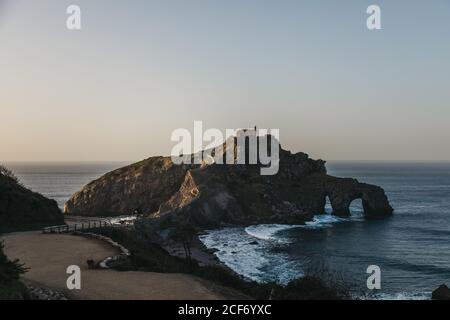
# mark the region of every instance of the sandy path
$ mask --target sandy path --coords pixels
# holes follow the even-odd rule
[[[134,299],[138,300],[153,299],[225,299],[222,295],[207,282],[186,274],[166,274],[147,272],[120,272],[112,270],[93,270],[87,269],[86,260],[91,259],[97,261],[117,253],[116,249],[101,241],[72,235],[46,235],[36,232],[30,232],[6,235],[2,238],[5,244],[5,251],[9,258],[18,259],[30,269],[23,277],[24,281],[35,285],[39,285],[65,292],[69,297],[77,299]],[[81,269],[81,290],[67,290],[66,283],[67,277],[66,268],[70,265],[78,265]]]

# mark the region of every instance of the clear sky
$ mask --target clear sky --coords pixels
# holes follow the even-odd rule
[[[282,143],[288,150],[308,152],[312,157],[330,160],[450,160],[450,1],[376,0],[309,1],[219,0],[142,1],[84,0],[0,0],[0,161],[69,161],[136,160],[159,154],[169,154],[174,143],[170,141],[171,131],[181,127],[192,129],[194,120],[202,120],[205,127],[222,129],[244,127],[279,128]],[[80,5],[82,12],[82,31],[69,31],[66,27],[66,7],[71,4]],[[366,9],[371,3],[380,5],[382,12],[382,30],[370,31],[366,28]]]

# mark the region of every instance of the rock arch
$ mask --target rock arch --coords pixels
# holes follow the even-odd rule
[[[333,215],[344,216],[348,216],[351,214],[350,210],[350,206],[353,201],[357,199],[361,199],[364,213],[367,217],[376,216],[392,215],[393,210],[383,189],[377,186],[358,182],[356,179],[346,179],[330,177],[325,185],[326,192],[324,193],[323,204],[325,205],[327,196],[329,197],[331,204]]]

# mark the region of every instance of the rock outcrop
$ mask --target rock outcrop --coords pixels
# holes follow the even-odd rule
[[[450,289],[444,284],[442,284],[442,285],[432,292],[432,299],[435,300],[450,300]]]
[[[158,216],[177,207],[185,207],[200,196],[199,188],[202,188],[202,199],[206,199],[209,194],[217,193],[212,197],[219,202],[219,206],[230,205],[229,201],[233,201],[233,194],[242,199],[240,193],[257,198],[262,195],[261,190],[266,189],[265,198],[270,198],[269,193],[275,193],[270,183],[273,177],[261,176],[258,165],[177,165],[172,162],[170,157],[153,157],[124,168],[119,169],[105,175],[89,184],[71,198],[65,205],[65,212],[70,214],[94,216],[110,216],[137,213],[151,214]],[[314,173],[325,173],[324,161],[310,160],[306,154],[300,153],[293,155],[289,152],[282,151],[280,170],[276,177],[277,181],[287,181]],[[232,220],[237,222],[242,213],[236,211]],[[264,211],[277,212],[278,209],[269,207]],[[272,199],[276,208],[284,206],[277,203],[276,199]],[[236,206],[233,210],[243,209]]]
[[[65,203],[64,213],[86,216],[116,216],[125,214],[142,213],[151,213],[157,211],[160,205],[169,199],[172,195],[178,191],[185,177],[187,171],[196,167],[192,165],[174,165],[169,157],[153,157],[126,167],[115,170],[90,183],[74,195]]]
[[[345,216],[350,214],[349,206],[354,199],[362,199],[365,214],[369,217],[390,215],[393,211],[383,189],[377,186],[361,183],[356,180],[333,177],[327,174],[324,161],[310,159],[307,154],[301,152],[293,154],[279,147],[279,170],[276,175],[266,176],[260,174],[261,165],[222,165],[218,163],[197,165],[177,165],[172,162],[170,157],[154,157],[109,173],[89,184],[75,195],[66,203],[65,212],[69,214],[102,216],[130,214],[134,212],[139,212],[152,219],[143,219],[137,224],[160,225],[172,225],[187,224],[201,229],[217,227],[226,224],[246,225],[260,223],[303,223],[312,218],[313,214],[325,213],[326,198],[329,197],[333,210],[333,214]],[[229,140],[215,151],[224,156],[232,143]]]
[[[0,173],[0,232],[17,231],[39,228],[50,225],[64,224],[64,217],[61,211],[58,207],[56,201],[48,199],[40,194],[30,191],[18,183],[16,179]]]

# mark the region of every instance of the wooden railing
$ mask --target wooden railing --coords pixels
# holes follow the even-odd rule
[[[69,233],[77,231],[83,231],[98,228],[110,227],[111,223],[107,221],[103,220],[94,220],[92,221],[83,222],[65,225],[55,226],[46,227],[42,229],[42,232],[46,234],[57,233]]]

